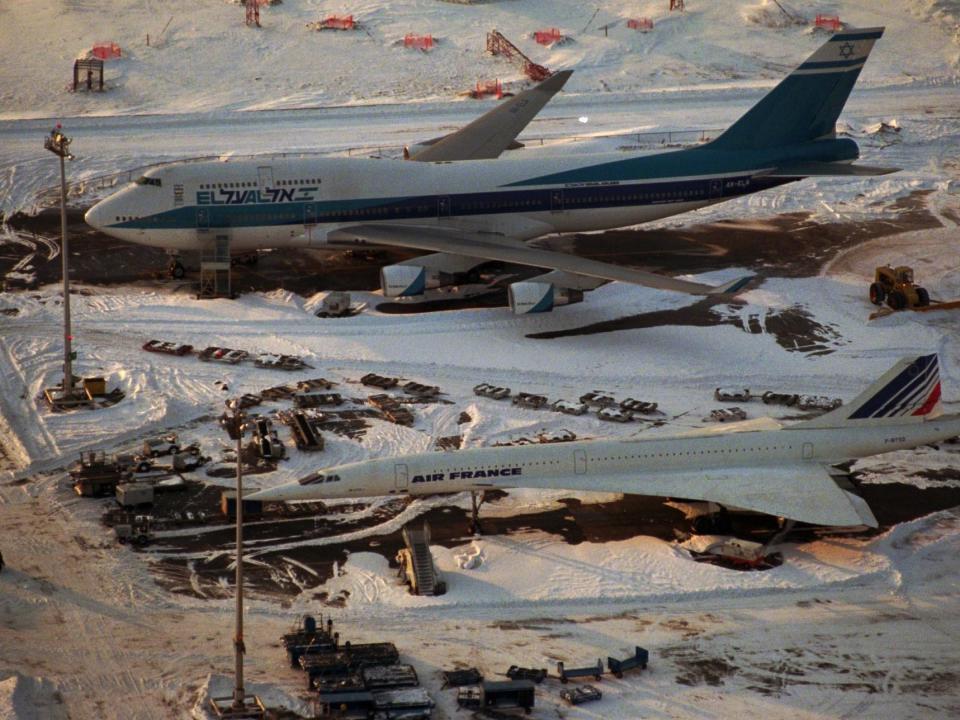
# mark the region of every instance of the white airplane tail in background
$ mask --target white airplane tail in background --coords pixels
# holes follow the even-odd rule
[[[819,417],[806,422],[796,427],[849,427],[857,425],[901,424],[913,421],[920,422],[940,415],[941,391],[938,356],[932,354],[923,356],[902,359],[876,382],[848,404]]]

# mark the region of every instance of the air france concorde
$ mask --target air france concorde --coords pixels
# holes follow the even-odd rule
[[[760,430],[756,421],[728,425],[718,431],[698,430],[680,435],[472,449],[364,461],[326,469],[289,484],[253,493],[249,498],[267,501],[292,501],[399,494],[418,495],[516,487],[626,493],[710,501],[728,507],[745,509],[818,525],[877,527],[877,522],[868,505],[833,466],[849,460],[936,442],[960,435],[960,414],[940,414],[940,381],[937,355],[905,358],[850,403],[821,416],[783,428],[771,419]]]
[[[582,300],[583,293],[610,281],[629,282],[660,289],[700,295],[736,293],[749,277],[715,287],[529,246],[530,241],[550,234],[590,231],[635,225],[700,208],[809,177],[878,175],[896,170],[853,165],[860,151],[853,139],[835,137],[836,121],[882,28],[847,29],[831,37],[732,126],[711,142],[682,150],[523,158],[523,152],[497,159],[572,74],[564,71],[497,107],[457,132],[416,148],[403,160],[344,157],[270,156],[184,161],[158,166],[87,211],[89,225],[117,238],[180,252],[227,243],[234,254],[265,248],[312,247],[365,244],[423,250],[430,254],[381,269],[381,283],[385,296],[424,297],[429,290],[461,283],[473,269],[491,260],[548,269],[544,274],[508,285],[510,304],[516,313],[547,312],[557,305]],[[182,275],[183,267],[176,261],[171,270]]]

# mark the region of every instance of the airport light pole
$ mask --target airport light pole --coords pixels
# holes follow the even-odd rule
[[[236,398],[233,403],[233,422],[236,435],[236,453],[237,457],[236,480],[236,572],[235,576],[236,596],[236,622],[234,643],[235,647],[235,685],[233,703],[234,709],[241,710],[246,709],[246,697],[243,674],[243,657],[245,653],[245,646],[243,638],[243,519],[242,481],[243,477],[242,466],[242,438],[244,415],[240,406],[240,399]]]
[[[61,198],[61,244],[64,320],[64,379],[61,386],[62,398],[66,400],[72,399],[74,395],[72,364],[73,359],[70,305],[68,263],[68,246],[66,204],[67,191],[65,177],[65,160],[75,158],[69,151],[71,139],[65,135],[59,122],[45,140],[43,147],[59,157],[60,164]]]

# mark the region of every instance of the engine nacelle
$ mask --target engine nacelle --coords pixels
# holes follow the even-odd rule
[[[381,270],[381,288],[385,297],[406,297],[422,295],[426,290],[436,288],[450,283],[451,279],[449,275],[438,270],[415,265],[400,265],[384,266]]]
[[[509,303],[512,311],[516,314],[525,314],[549,312],[555,307],[583,301],[583,291],[574,289],[558,287],[549,282],[529,281],[523,281],[510,284],[508,289]]]

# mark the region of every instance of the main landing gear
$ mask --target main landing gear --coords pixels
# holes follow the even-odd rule
[[[185,275],[185,266],[182,264],[178,255],[172,255],[168,267],[168,273],[171,279],[181,280]]]
[[[468,526],[468,532],[473,535],[482,535],[483,533],[480,523],[479,516],[479,509],[486,500],[486,491],[470,491],[471,497],[471,520]]]

